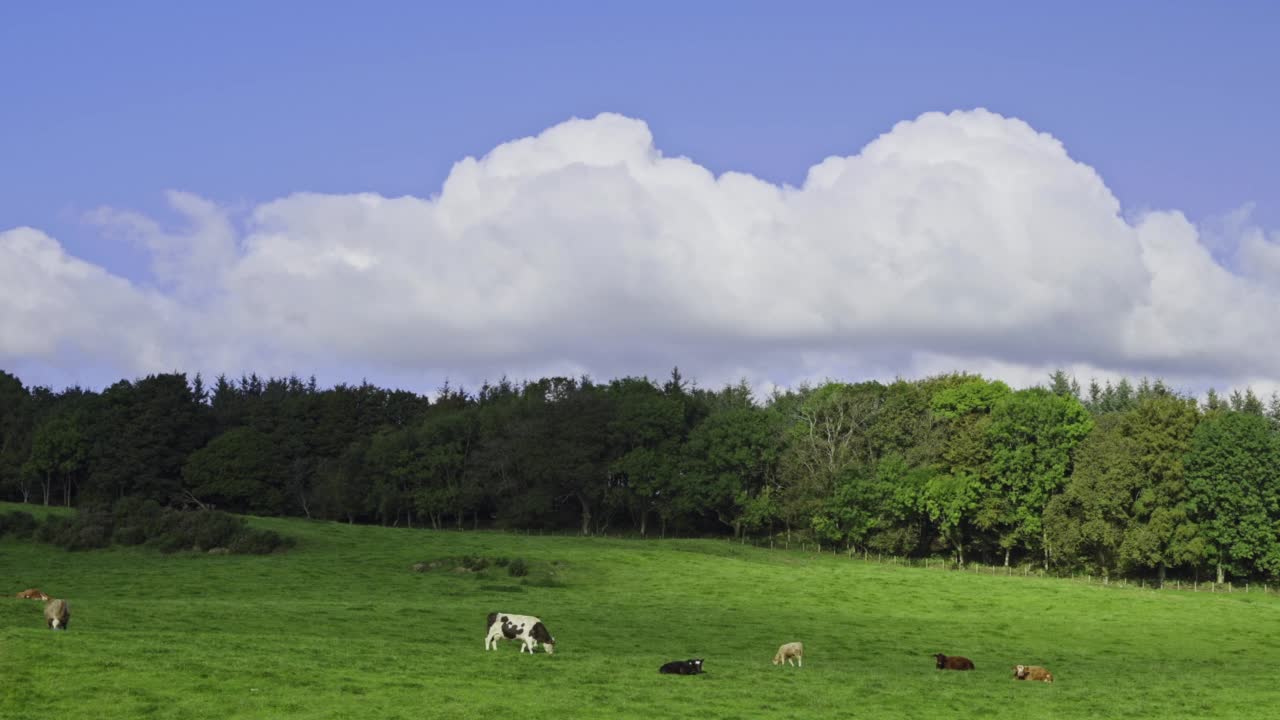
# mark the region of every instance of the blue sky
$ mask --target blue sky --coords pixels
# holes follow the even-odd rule
[[[126,242],[85,218],[104,206],[169,223],[180,221],[164,191],[189,192],[225,208],[238,228],[251,208],[298,192],[433,197],[456,162],[569,120],[609,112],[644,121],[665,157],[685,156],[715,174],[737,170],[773,184],[801,185],[810,167],[828,156],[851,156],[899,123],[929,112],[985,108],[1055,137],[1073,159],[1094,168],[1129,219],[1146,210],[1177,210],[1201,225],[1254,202],[1249,222],[1267,233],[1280,226],[1280,143],[1276,139],[1279,6],[1272,3],[1127,2],[1123,3],[597,3],[183,3],[11,3],[0,12],[0,232],[27,225],[55,239],[65,253],[146,289],[164,285],[152,275],[146,242]],[[567,351],[511,361],[512,370],[589,366]],[[1187,371],[1192,376],[1240,380],[1270,377],[1267,367],[1229,370],[1220,365]],[[769,369],[746,360],[734,367],[765,382],[783,382],[812,371]],[[1100,370],[1141,371],[1142,361],[1062,357]],[[45,357],[14,342],[0,356],[36,369]],[[370,357],[330,369],[335,375],[365,363],[376,371],[382,361]],[[887,361],[876,368],[910,373],[922,366]],[[1011,356],[987,358],[1000,364],[1024,362]],[[1202,238],[1217,257],[1225,251]]]

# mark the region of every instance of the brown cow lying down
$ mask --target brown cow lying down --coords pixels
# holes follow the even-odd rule
[[[36,588],[33,588],[22,591],[15,596],[20,599],[36,599],[44,601],[48,601],[50,597],[42,591]]]
[[[960,656],[947,656],[943,654],[935,654],[936,664],[937,669],[942,670],[973,670],[974,666],[973,662],[967,658]]]
[[[1040,666],[1034,666],[1018,665],[1014,667],[1014,677],[1019,680],[1043,681],[1051,684],[1054,680],[1053,674],[1045,668]]]
[[[44,609],[44,614],[48,628],[54,630],[66,630],[69,624],[70,614],[69,605],[64,599],[53,599],[47,603]]]
[[[793,658],[799,661],[799,666],[802,667],[804,650],[802,642],[792,642],[781,645],[771,662],[775,665],[779,665],[785,662],[792,665]]]

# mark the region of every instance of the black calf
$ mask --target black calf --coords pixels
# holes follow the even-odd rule
[[[703,659],[699,658],[689,660],[668,662],[660,667],[659,672],[663,674],[674,674],[691,675],[703,673]]]

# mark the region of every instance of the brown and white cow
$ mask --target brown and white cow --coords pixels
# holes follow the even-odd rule
[[[538,643],[542,643],[548,654],[554,654],[555,640],[541,620],[533,616],[495,612],[488,615],[488,627],[485,643],[485,650],[497,649],[498,641],[505,639],[522,641],[521,652],[527,651],[532,655],[536,650]]]
[[[44,601],[51,600],[50,596],[37,588],[33,588],[22,591],[15,596],[20,599],[36,599]]]
[[[1014,667],[1014,678],[1021,680],[1043,681],[1051,684],[1054,680],[1053,674],[1045,668],[1040,666],[1018,665]]]
[[[66,630],[69,624],[70,614],[69,605],[64,599],[53,599],[46,604],[44,611],[47,627],[52,630]]]

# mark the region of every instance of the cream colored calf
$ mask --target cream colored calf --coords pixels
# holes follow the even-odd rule
[[[790,665],[793,658],[798,661],[798,665],[802,668],[804,651],[802,642],[792,642],[781,645],[771,662],[775,665],[779,665],[786,661]]]

